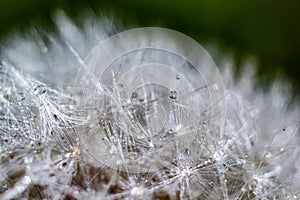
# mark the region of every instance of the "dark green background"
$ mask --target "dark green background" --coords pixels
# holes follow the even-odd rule
[[[254,0],[250,1],[240,0],[208,0],[204,1],[200,0],[129,0],[102,0],[97,1],[69,0],[0,0],[0,35],[2,39],[16,29],[21,32],[30,25],[42,26],[51,29],[51,15],[56,9],[61,8],[66,11],[72,18],[76,19],[84,11],[88,9],[93,10],[96,14],[103,15],[109,13],[113,13],[120,21],[126,25],[143,26],[161,26],[177,30],[190,36],[199,41],[212,41],[217,44],[226,52],[232,52],[236,61],[237,71],[239,71],[242,61],[250,55],[254,55],[258,61],[258,75],[260,76],[261,86],[265,86],[277,75],[293,83],[296,93],[299,93],[300,83],[300,56],[298,55],[300,44],[300,0]]]

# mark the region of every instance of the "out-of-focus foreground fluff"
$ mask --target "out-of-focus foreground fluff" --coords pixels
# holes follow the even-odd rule
[[[107,39],[122,29],[118,23],[106,18],[99,19],[92,16],[83,17],[82,26],[78,27],[62,13],[58,13],[56,17],[57,29],[56,33],[33,27],[28,33],[11,37],[1,48],[0,77],[0,199],[222,199],[300,199],[300,151],[299,106],[290,102],[290,86],[279,81],[275,82],[268,92],[254,90],[255,74],[251,67],[255,64],[250,61],[239,81],[234,81],[230,58],[225,56],[217,59],[223,60],[220,74],[207,53],[199,47],[198,51],[193,51],[185,41],[195,43],[187,37],[166,29],[146,28],[122,33],[112,38]],[[143,35],[148,38],[147,31],[152,38],[144,42]],[[127,33],[137,33],[137,35],[124,37]],[[146,48],[148,43],[154,46]]]

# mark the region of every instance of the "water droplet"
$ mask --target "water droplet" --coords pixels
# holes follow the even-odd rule
[[[131,96],[131,98],[136,99],[138,96],[137,92],[133,92]]]
[[[170,174],[171,176],[176,175],[178,174],[176,173],[178,173],[176,168],[171,168],[170,170]]]
[[[136,113],[136,108],[132,107],[130,108],[129,109],[130,113],[133,115],[137,114]]]
[[[30,177],[29,176],[25,176],[22,181],[25,185],[28,185],[31,181]]]
[[[169,129],[166,133],[166,136],[170,136],[175,134],[176,133],[173,129]]]
[[[41,95],[45,93],[46,93],[46,89],[44,85],[41,84],[41,85],[36,86],[34,89],[35,96],[36,95]]]
[[[219,86],[215,83],[213,86],[213,88],[214,90],[218,90],[219,88]]]
[[[185,150],[185,154],[188,155],[190,155],[191,151],[187,148]]]
[[[131,122],[134,126],[135,125],[137,124],[137,121],[134,119],[132,119]]]
[[[53,116],[55,121],[58,121],[59,119],[57,115],[55,113]]]
[[[177,99],[177,92],[175,90],[171,90],[169,94],[169,98],[172,99]]]
[[[22,92],[20,92],[17,94],[16,101],[21,102],[19,101],[24,101],[25,99],[25,94]]]
[[[138,158],[138,157],[137,153],[133,152],[135,153],[130,153],[129,155],[129,159],[132,160],[134,160]]]

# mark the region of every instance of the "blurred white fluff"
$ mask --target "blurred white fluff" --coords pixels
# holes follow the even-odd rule
[[[122,173],[104,166],[95,165],[78,138],[76,131],[85,125],[86,120],[80,112],[72,107],[77,100],[71,91],[76,74],[85,57],[98,43],[123,29],[120,24],[104,17],[100,19],[90,13],[81,18],[82,28],[78,27],[60,11],[55,17],[58,33],[50,33],[33,26],[28,33],[11,37],[2,45],[1,54],[0,79],[0,199],[20,198],[39,199],[142,199],[146,197],[150,199],[289,199],[300,199],[300,111],[298,105],[290,104],[290,89],[288,85],[279,81],[275,82],[268,92],[254,90],[255,73],[251,70],[253,64],[249,64],[239,82],[234,82],[230,59],[226,58],[224,66],[221,71],[226,89],[226,121],[224,130],[225,134],[220,140],[219,146],[226,146],[209,158],[201,158],[191,153],[177,155],[177,161],[162,170],[147,174]]]

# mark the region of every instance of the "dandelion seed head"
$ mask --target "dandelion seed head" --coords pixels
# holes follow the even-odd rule
[[[39,197],[43,199],[62,199],[66,198],[85,199],[161,199],[298,199],[300,179],[299,172],[299,107],[288,103],[290,91],[288,86],[279,81],[272,86],[269,92],[265,93],[254,90],[254,79],[253,62],[249,63],[238,84],[234,83],[231,59],[225,57],[226,63],[220,74],[214,63],[204,48],[190,38],[172,30],[157,28],[141,28],[130,30],[113,35],[120,30],[107,17],[99,20],[91,14],[82,18],[83,24],[79,29],[62,11],[54,17],[58,32],[50,33],[37,27],[22,35],[15,36],[3,49],[0,66],[0,199],[6,199]]]

